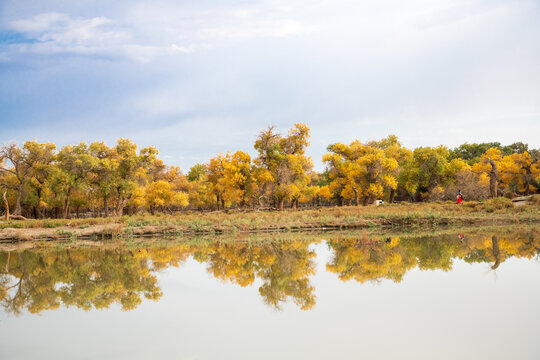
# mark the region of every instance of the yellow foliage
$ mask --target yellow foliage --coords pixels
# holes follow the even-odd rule
[[[324,185],[326,186],[321,187],[318,193],[318,195],[328,200],[332,198],[333,196],[333,194],[330,189],[328,185]]]

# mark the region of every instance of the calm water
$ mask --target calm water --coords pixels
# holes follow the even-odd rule
[[[0,253],[0,359],[378,359],[540,359],[538,328],[540,321],[540,238],[532,228],[518,231],[466,234],[462,241],[457,233],[440,236],[412,236],[329,234],[281,238],[277,234],[272,242],[250,241],[172,241],[143,244],[93,246],[59,245],[22,250],[11,246]]]

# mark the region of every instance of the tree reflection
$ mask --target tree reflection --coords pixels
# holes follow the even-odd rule
[[[141,301],[141,296],[157,301],[162,295],[157,284],[157,278],[149,272],[149,265],[145,258],[137,257],[129,250],[79,249],[74,250],[66,249],[58,251],[45,251],[28,250],[11,253],[0,253],[0,267],[6,270],[2,275],[1,280],[3,290],[0,294],[4,308],[9,312],[18,313],[25,309],[32,313],[56,309],[62,304],[68,307],[73,306],[86,310],[107,308],[114,303],[120,303],[123,310],[133,310]]]
[[[252,245],[248,243],[228,243],[214,242],[205,247],[199,248],[194,254],[194,258],[208,264],[208,271],[215,277],[242,286],[251,285],[257,277],[263,281],[263,285],[259,288],[259,292],[265,302],[279,310],[281,304],[290,298],[303,310],[311,309],[315,304],[314,287],[310,284],[309,277],[315,273],[315,268],[314,264],[315,252],[309,249],[310,241],[275,241],[259,245]]]
[[[328,245],[333,252],[333,257],[327,265],[327,270],[337,274],[342,281],[354,280],[363,283],[367,281],[378,281],[384,279],[389,279],[399,283],[407,271],[416,267],[422,270],[439,270],[448,271],[452,269],[454,259],[458,258],[470,263],[477,262],[493,263],[491,269],[496,270],[505,259],[512,256],[530,258],[540,255],[540,238],[536,237],[531,233],[523,235],[513,235],[505,238],[495,235],[473,235],[465,237],[464,241],[456,240],[454,235],[415,237],[396,237],[386,239],[372,240],[368,242],[356,239],[340,239],[328,241]]]
[[[315,273],[315,252],[310,246],[315,240],[274,240],[255,243],[242,241],[176,242],[137,249],[130,249],[124,246],[109,247],[18,250],[0,252],[0,300],[5,311],[18,314],[25,310],[34,313],[57,309],[62,306],[80,308],[86,310],[107,308],[116,303],[125,311],[135,309],[144,299],[158,300],[163,296],[157,280],[157,272],[172,267],[180,267],[189,257],[205,265],[209,274],[220,280],[244,287],[260,282],[258,290],[264,302],[273,308],[280,309],[284,303],[290,300],[303,310],[312,309],[316,302],[315,289],[310,280]],[[462,240],[454,235],[433,236],[369,237],[359,238],[351,237],[326,240],[332,255],[325,268],[343,281],[353,280],[362,283],[387,279],[400,283],[409,269],[450,271],[456,258],[471,263],[488,263],[495,271],[509,257],[530,258],[540,256],[540,237],[531,232],[524,234],[502,235],[498,234],[466,235]]]

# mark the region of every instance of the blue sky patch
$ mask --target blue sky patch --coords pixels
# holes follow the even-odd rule
[[[0,44],[30,44],[34,43],[39,42],[37,39],[33,39],[28,37],[24,34],[13,31],[0,31]]]

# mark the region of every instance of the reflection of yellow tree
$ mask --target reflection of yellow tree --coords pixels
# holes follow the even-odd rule
[[[8,312],[18,313],[24,310],[34,313],[66,306],[73,306],[87,310],[94,308],[107,308],[114,303],[120,303],[123,310],[131,310],[140,304],[142,297],[157,300],[162,294],[158,286],[155,272],[171,267],[178,267],[191,256],[197,261],[206,264],[209,273],[216,278],[242,286],[252,285],[258,278],[263,282],[258,291],[266,304],[279,309],[283,302],[291,299],[302,309],[307,310],[315,305],[314,287],[310,284],[310,277],[315,273],[314,260],[316,253],[308,247],[312,241],[274,241],[257,244],[246,242],[223,242],[219,241],[196,243],[182,242],[132,250],[124,248],[67,249],[54,251],[39,249],[0,253],[0,301]],[[327,270],[337,274],[342,281],[354,280],[362,283],[384,279],[400,282],[408,270],[417,267],[422,270],[451,270],[455,257],[470,263],[490,263],[495,270],[509,257],[530,258],[540,255],[540,237],[531,232],[509,236],[502,234],[467,235],[462,243],[455,235],[431,237],[401,237],[373,239],[343,239],[327,241],[334,255],[327,265]]]
[[[510,238],[490,234],[475,236],[467,236],[464,243],[458,242],[454,236],[399,238],[389,238],[385,241],[348,239],[329,241],[330,246],[334,253],[333,258],[327,266],[327,270],[337,274],[341,280],[346,281],[353,279],[359,282],[374,281],[382,279],[390,279],[399,283],[407,271],[416,267],[422,270],[433,270],[437,269],[445,271],[452,270],[453,258],[460,258],[467,262],[493,262],[492,269],[495,269],[510,256],[530,258],[540,255],[540,238],[535,237],[533,233],[519,235],[514,235]]]
[[[493,262],[492,268],[495,269],[509,257],[525,258],[530,259],[540,254],[540,238],[533,233],[526,234],[514,234],[510,237],[507,236],[487,235],[475,237],[469,240],[472,250],[469,252],[460,256],[466,261],[470,263],[481,262]]]
[[[56,309],[62,304],[89,310],[93,308],[108,308],[111,304],[120,302],[124,311],[134,309],[141,301],[141,296],[155,300],[159,299],[162,294],[157,286],[157,278],[149,273],[147,259],[138,257],[128,250],[78,249],[53,252],[26,251],[0,254],[0,268],[7,271],[2,275],[3,293],[3,305],[9,312],[18,313],[25,309],[32,313],[38,313],[44,310]]]
[[[370,280],[385,278],[391,279],[397,282],[401,281],[405,272],[416,265],[415,259],[408,255],[402,246],[398,246],[399,239],[395,238],[387,242],[383,241],[374,242],[370,242],[354,239],[330,241],[329,245],[334,252],[334,257],[327,266],[328,271],[338,274],[341,280],[346,281],[353,279],[356,281],[363,283]]]
[[[303,310],[311,309],[315,304],[314,288],[309,281],[309,277],[315,273],[313,258],[315,257],[315,253],[308,250],[308,244],[304,242],[292,242],[285,243],[281,246],[272,246],[272,250],[276,257],[276,261],[260,270],[260,276],[265,281],[259,291],[267,303],[279,309],[280,302],[285,301],[288,296],[292,297],[297,305]]]
[[[208,263],[208,271],[217,278],[243,286],[251,285],[257,277],[263,280],[263,284],[258,290],[267,304],[279,308],[281,303],[291,297],[298,306],[305,310],[312,308],[315,303],[314,287],[309,283],[309,277],[315,273],[313,258],[316,252],[308,250],[309,242],[297,241],[290,242],[273,242],[258,246],[251,245],[247,243],[227,243],[213,242],[204,247],[199,247],[194,254],[194,258]]]

